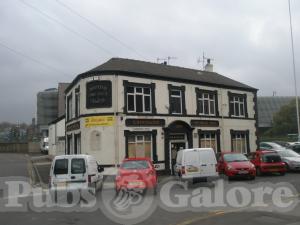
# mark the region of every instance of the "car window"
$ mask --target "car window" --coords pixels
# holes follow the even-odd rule
[[[272,163],[281,162],[281,157],[277,154],[275,154],[271,153],[273,154],[266,154],[262,155],[262,161],[266,163]]]
[[[300,155],[295,152],[291,150],[287,150],[285,151],[281,151],[277,153],[282,157],[300,157]]]
[[[122,163],[120,167],[124,169],[145,169],[149,168],[149,163],[147,161],[143,160],[139,160],[135,161],[133,160],[131,161],[127,161]]]
[[[55,162],[54,171],[53,173],[57,175],[62,174],[68,174],[68,159],[57,159]]]
[[[183,164],[188,165],[196,165],[200,164],[199,153],[196,151],[189,151],[191,152],[186,152],[184,155],[184,161],[185,163]]]
[[[245,155],[241,154],[224,154],[224,160],[227,162],[237,162],[248,161],[247,157]]]
[[[71,173],[74,174],[82,174],[86,172],[85,161],[83,158],[75,158],[71,160]]]

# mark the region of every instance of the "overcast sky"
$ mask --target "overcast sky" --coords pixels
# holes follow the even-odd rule
[[[76,75],[103,63],[112,57],[121,57],[137,59],[155,62],[157,57],[162,58],[169,56],[178,58],[170,61],[172,65],[202,69],[202,64],[197,64],[197,59],[205,52],[206,56],[213,58],[214,70],[219,73],[259,89],[259,96],[271,96],[274,90],[280,96],[288,96],[294,94],[288,7],[288,0],[154,0],[62,0],[58,2],[54,0],[24,0],[24,2],[17,0],[0,0],[0,7],[0,116],[0,121],[23,122],[29,122],[36,112],[36,93],[47,88],[56,87],[58,82],[71,82]],[[294,35],[297,74],[298,84],[300,84],[300,1],[291,0]],[[93,22],[98,28],[87,22],[83,18]],[[78,17],[74,12],[80,13]]]

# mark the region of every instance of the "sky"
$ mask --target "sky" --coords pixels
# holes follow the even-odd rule
[[[95,67],[114,57],[121,57],[156,62],[158,58],[175,57],[170,61],[170,65],[199,69],[202,69],[202,63],[198,63],[204,52],[205,56],[213,59],[214,71],[251,86],[259,89],[258,96],[272,96],[274,91],[279,96],[290,96],[295,94],[294,89],[288,4],[288,0],[150,0],[15,0],[0,0],[0,121],[19,122],[30,122],[36,113],[36,93],[48,88],[57,87],[58,82],[70,82],[79,74]],[[291,0],[296,68],[297,87],[300,83],[300,1]]]

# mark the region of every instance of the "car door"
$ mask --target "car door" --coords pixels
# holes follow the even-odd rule
[[[88,171],[87,162],[85,158],[81,158],[75,157],[71,159],[70,160],[70,186],[72,186],[72,188],[80,188],[86,185],[87,183],[87,175]]]
[[[53,183],[52,182],[53,187],[58,188],[66,188],[67,186],[67,184],[70,179],[69,173],[70,169],[69,160],[68,158],[58,158],[60,159],[55,159],[51,167],[51,171],[53,171],[51,175],[52,175],[52,179]]]

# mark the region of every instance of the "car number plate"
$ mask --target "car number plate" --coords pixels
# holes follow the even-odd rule
[[[66,187],[67,185],[67,183],[65,182],[58,182],[57,184],[56,182],[56,187]]]
[[[248,174],[250,172],[246,171],[239,171],[239,174]]]
[[[132,181],[134,182],[129,182],[129,185],[137,186],[140,185],[144,185],[144,182],[140,181]]]

